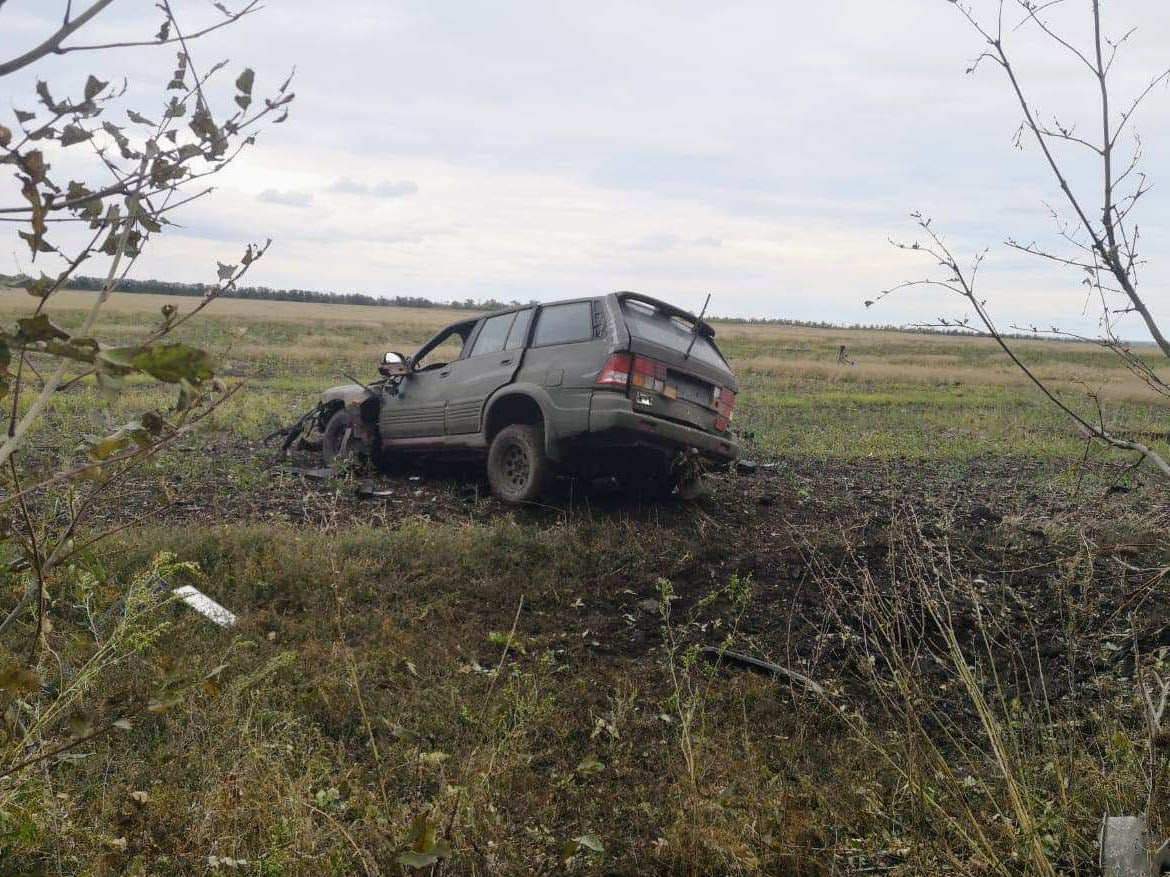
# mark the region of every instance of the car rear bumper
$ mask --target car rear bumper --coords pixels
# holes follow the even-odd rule
[[[668,449],[693,448],[708,457],[721,461],[734,460],[740,455],[738,446],[731,437],[715,434],[633,409],[630,399],[623,395],[607,392],[594,392],[590,405],[589,438],[611,445],[653,446]]]

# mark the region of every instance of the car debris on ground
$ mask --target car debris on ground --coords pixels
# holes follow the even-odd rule
[[[1100,864],[1103,877],[1153,877],[1170,871],[1170,839],[1158,844],[1151,836],[1146,818],[1141,816],[1105,816],[1102,820],[1099,832]]]
[[[185,585],[174,589],[170,592],[187,605],[216,625],[226,628],[234,626],[237,622],[237,616],[193,586]]]
[[[728,663],[753,671],[775,676],[783,676],[801,684],[810,691],[819,696],[826,697],[827,693],[823,687],[808,676],[775,663],[757,658],[744,654],[720,648],[708,646],[701,649],[701,653],[710,660],[719,663]]]

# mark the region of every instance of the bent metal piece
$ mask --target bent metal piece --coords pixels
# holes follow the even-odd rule
[[[294,424],[277,430],[266,436],[263,441],[267,443],[278,437],[284,437],[281,448],[282,454],[286,455],[291,447],[307,432],[317,423],[323,410],[323,404],[319,404],[298,419]]]
[[[1151,842],[1145,817],[1137,816],[1107,816],[1102,819],[1099,836],[1100,854],[1100,865],[1103,877],[1155,877],[1170,867],[1170,839],[1155,847]]]

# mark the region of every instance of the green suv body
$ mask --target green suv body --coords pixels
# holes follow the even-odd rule
[[[682,457],[695,454],[717,461],[732,461],[739,451],[729,429],[739,384],[716,344],[712,327],[690,313],[648,296],[626,292],[597,297],[518,307],[455,323],[440,332],[411,357],[388,353],[381,369],[386,379],[375,384],[338,386],[321,395],[322,450],[328,464],[340,454],[359,453],[382,463],[403,454],[487,454],[489,479],[495,493],[507,502],[533,501],[556,469],[615,473],[666,483]]]

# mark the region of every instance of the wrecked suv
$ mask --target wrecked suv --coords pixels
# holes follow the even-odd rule
[[[555,471],[570,471],[592,477],[611,477],[668,493],[698,457],[721,462],[735,459],[738,448],[729,431],[739,387],[708,323],[668,303],[629,291],[599,297],[519,307],[454,323],[437,334],[411,357],[388,352],[379,370],[384,379],[373,384],[339,386],[324,392],[314,416],[327,466],[344,457],[359,457],[383,466],[406,454],[486,454],[488,478],[494,493],[505,502],[522,503],[536,499]]]

